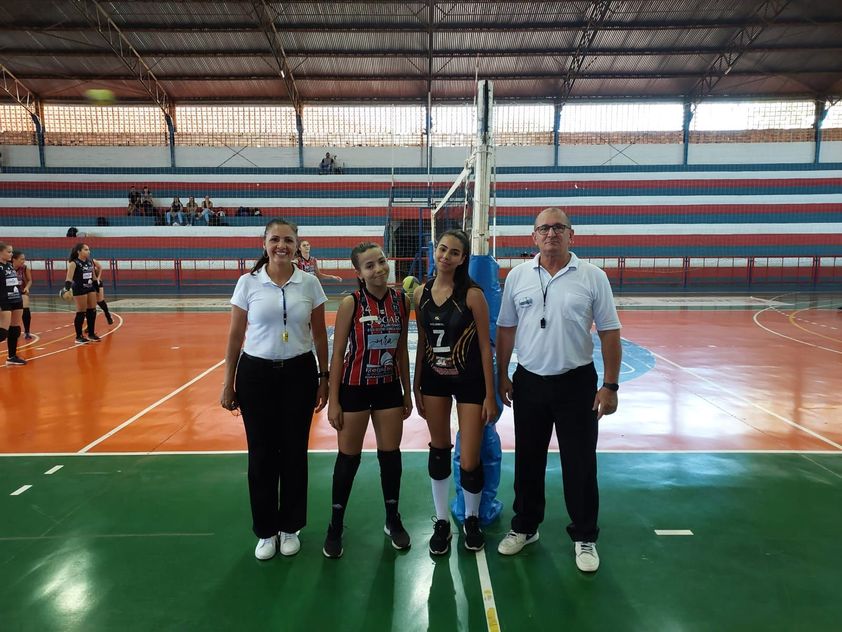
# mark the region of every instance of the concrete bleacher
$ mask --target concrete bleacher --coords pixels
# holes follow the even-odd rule
[[[714,278],[739,278],[739,270],[757,257],[761,267],[798,268],[819,257],[819,264],[836,268],[842,260],[842,165],[771,165],[762,170],[723,166],[682,170],[676,167],[612,170],[498,170],[496,193],[496,247],[503,274],[535,248],[530,233],[534,216],[547,205],[567,208],[576,229],[574,251],[608,269],[663,268],[710,268]],[[301,236],[311,240],[324,270],[352,280],[353,274],[347,254],[360,241],[382,242],[388,221],[418,219],[418,208],[399,208],[389,215],[389,195],[394,185],[401,196],[424,197],[428,191],[426,173],[357,173],[340,176],[218,172],[214,177],[179,173],[143,174],[142,178],[121,173],[46,173],[17,171],[0,175],[0,240],[10,240],[33,260],[62,262],[74,241],[64,236],[69,226],[77,226],[99,259],[114,262],[159,262],[193,261],[248,261],[258,255],[260,229],[270,217],[282,216],[299,224]],[[160,210],[177,194],[183,202],[192,194],[198,201],[209,193],[217,210],[224,209],[226,226],[155,226],[154,217],[126,216],[127,192],[131,185],[150,187]],[[450,185],[452,174],[434,176],[434,197],[439,197]],[[237,216],[238,207],[260,208],[261,216]],[[109,226],[97,226],[100,216]]]

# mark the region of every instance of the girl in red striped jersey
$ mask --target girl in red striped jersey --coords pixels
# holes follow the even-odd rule
[[[361,243],[352,250],[351,257],[361,288],[343,300],[336,314],[331,371],[336,378],[330,382],[328,420],[337,431],[338,451],[334,469],[332,491],[332,515],[323,550],[327,558],[341,558],[344,514],[361,457],[363,442],[370,417],[375,430],[386,514],[385,531],[395,549],[409,549],[410,539],[401,522],[398,506],[402,467],[400,450],[403,422],[412,411],[407,341],[409,302],[405,294],[388,286],[389,266],[380,246],[372,243]]]

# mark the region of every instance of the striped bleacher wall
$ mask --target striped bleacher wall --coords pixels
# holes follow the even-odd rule
[[[421,206],[390,207],[390,198],[426,199],[428,176],[419,170],[404,169],[397,175],[359,169],[338,176],[261,170],[136,173],[62,169],[51,172],[21,168],[0,174],[0,239],[26,252],[35,273],[36,291],[47,292],[63,279],[65,257],[76,240],[65,236],[70,225],[78,228],[109,271],[111,288],[119,292],[228,292],[236,278],[259,255],[261,228],[268,217],[282,216],[299,223],[301,236],[310,240],[323,268],[347,280],[333,289],[349,288],[354,279],[347,253],[362,240],[382,243],[401,223],[417,231]],[[576,230],[574,252],[606,269],[617,290],[775,290],[781,288],[838,288],[842,281],[842,164],[809,166],[799,165],[588,168],[499,168],[497,178],[496,253],[502,276],[534,249],[530,231],[535,214],[549,205],[567,208]],[[225,209],[227,226],[156,226],[153,217],[128,217],[126,211],[129,186],[150,187],[158,208],[166,208],[176,194],[181,198],[210,196],[217,209]],[[440,197],[451,184],[457,170],[441,169],[434,176],[434,197]],[[260,208],[260,217],[236,215],[240,207]],[[98,218],[105,218],[107,226],[98,225]]]

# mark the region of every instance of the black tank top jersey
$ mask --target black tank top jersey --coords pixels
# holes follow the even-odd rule
[[[94,289],[94,264],[91,258],[84,261],[78,258],[73,260],[76,265],[73,278],[73,290],[76,292],[84,292]]]
[[[420,319],[418,326],[424,329],[426,340],[423,352],[425,364],[438,376],[455,380],[482,378],[482,367],[476,323],[472,313],[464,300],[456,302],[451,295],[441,306],[436,305],[432,297],[431,291],[434,280],[430,279],[424,286],[419,304],[418,312]]]
[[[3,283],[2,288],[0,288],[0,299],[5,303],[16,303],[22,301],[22,296],[18,282],[18,278],[12,262],[1,263]]]
[[[400,335],[407,320],[406,304],[403,293],[390,288],[381,301],[362,288],[353,294],[355,305],[344,361],[342,383],[351,386],[361,386],[385,384],[395,381],[398,377],[397,350]]]

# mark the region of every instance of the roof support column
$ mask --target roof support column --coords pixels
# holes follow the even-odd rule
[[[683,154],[682,165],[688,165],[689,153],[689,144],[690,138],[689,134],[691,122],[695,112],[693,105],[689,100],[685,100],[683,104],[683,113],[682,136]]]

